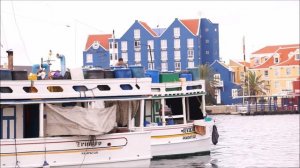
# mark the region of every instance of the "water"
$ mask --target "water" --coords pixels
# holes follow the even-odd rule
[[[239,167],[237,168],[246,167],[299,167],[299,122],[300,116],[296,114],[292,115],[274,115],[252,116],[224,115],[212,116],[216,121],[220,136],[218,145],[212,147],[211,156],[193,156],[177,159],[164,159],[151,161],[151,167],[170,167],[175,168],[183,167],[187,168],[194,167],[203,167],[207,168],[224,167]]]

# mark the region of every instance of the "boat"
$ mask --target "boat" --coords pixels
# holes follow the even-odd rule
[[[144,130],[143,125],[137,126],[135,130],[130,130],[130,124],[128,124],[134,111],[140,113],[141,121],[143,120],[144,108],[144,103],[151,93],[151,79],[147,78],[142,78],[136,79],[130,78],[128,79],[95,79],[73,80],[0,80],[0,95],[1,99],[0,106],[1,111],[0,120],[0,167],[6,168],[11,167],[125,167],[149,167],[151,156],[150,139],[151,133]]]
[[[218,138],[218,134],[214,119],[207,116],[205,108],[205,81],[196,78],[193,80],[186,80],[189,78],[178,78],[181,80],[173,79],[175,73],[166,73],[168,74],[161,73],[160,75],[163,79],[166,74],[168,79],[159,83],[153,83],[153,81],[157,81],[157,79],[152,79],[151,90],[151,96],[145,100],[144,131],[151,131],[151,150],[153,159],[180,157],[184,155],[209,155],[211,150],[212,143],[217,144]]]

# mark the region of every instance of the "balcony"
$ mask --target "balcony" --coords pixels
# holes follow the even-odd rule
[[[213,83],[214,87],[220,88],[224,87],[223,80],[215,80]]]

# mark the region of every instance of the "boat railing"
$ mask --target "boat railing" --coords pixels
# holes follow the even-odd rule
[[[60,98],[72,98],[93,97],[132,96],[136,95],[141,96],[149,96],[151,93],[151,78],[121,78],[117,79],[103,79],[69,80],[33,80],[35,81],[27,80],[10,81],[0,80],[0,93],[1,99],[37,99]]]
[[[205,81],[203,80],[196,80],[198,81],[194,81],[176,82],[158,83],[152,83],[151,86],[151,90],[152,96],[169,96],[193,94],[205,94]]]

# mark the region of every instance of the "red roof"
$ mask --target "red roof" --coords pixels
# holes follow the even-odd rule
[[[288,54],[291,52],[295,51],[298,48],[295,47],[291,48],[279,49],[276,53],[280,54],[279,55],[279,62],[278,66],[279,65],[288,60],[289,59]],[[263,64],[256,67],[253,68],[267,68],[271,66],[275,65],[274,60],[274,56],[271,57],[265,62]]]
[[[300,60],[296,60],[295,57],[295,55],[293,56],[287,60],[275,66],[283,66],[296,65],[300,65]]]
[[[182,23],[183,24],[195,35],[199,34],[198,33],[199,27],[199,19],[186,19],[184,20],[180,20]]]
[[[249,62],[245,62],[245,65],[244,62],[238,62],[243,65],[244,65],[249,68],[250,67],[250,63]]]
[[[267,46],[265,47],[252,53],[253,54],[259,54],[270,53],[274,53],[280,48],[286,48],[295,47],[299,47],[300,44],[293,44],[289,45],[283,45]]]
[[[109,42],[108,39],[112,37],[112,34],[101,34],[99,35],[89,35],[87,40],[85,50],[87,50],[91,47],[94,42],[94,41],[98,41],[101,46],[105,49],[108,50],[109,46]]]
[[[142,26],[147,30],[148,30],[149,33],[153,36],[157,36],[157,34],[149,27],[147,23],[140,21],[139,21]]]

